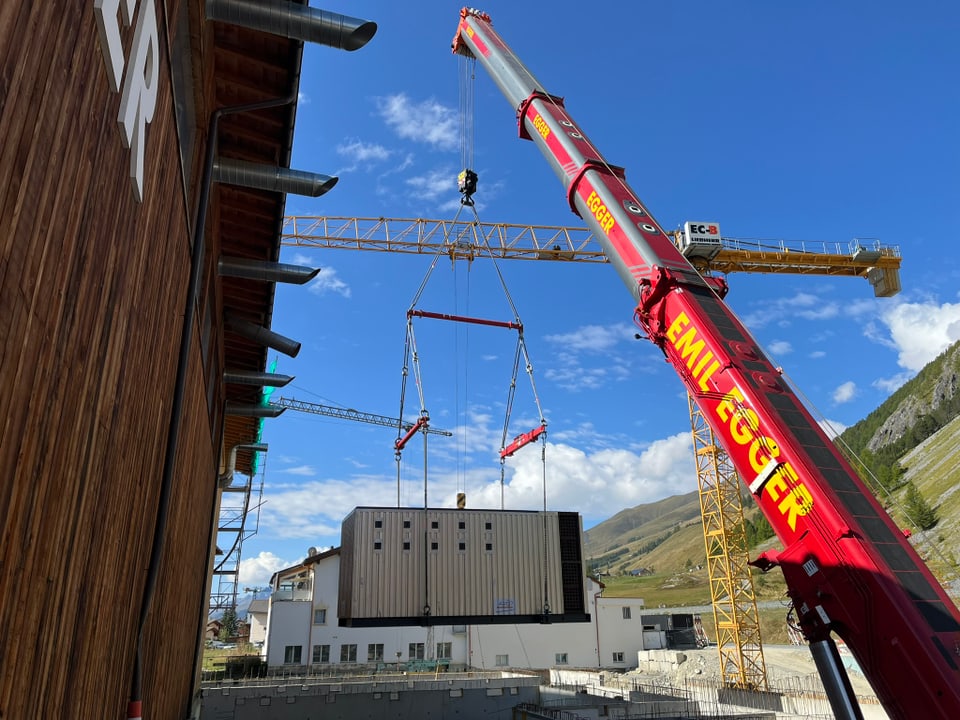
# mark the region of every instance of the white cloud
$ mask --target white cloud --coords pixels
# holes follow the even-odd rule
[[[581,512],[586,521],[599,522],[628,507],[696,489],[696,478],[689,431],[634,448],[624,449],[625,439],[599,435],[589,423],[565,432],[548,430],[552,439],[546,445],[547,508]],[[396,475],[359,473],[336,479],[312,479],[286,484],[273,481],[266,483],[260,523],[261,535],[278,539],[301,539],[308,545],[339,544],[341,520],[357,506],[396,506],[398,489]],[[499,451],[503,430],[491,415],[473,407],[468,414],[470,425],[455,428],[456,437],[439,439],[430,443],[429,505],[436,507],[453,507],[458,490],[466,492],[469,508],[501,508]],[[543,506],[543,473],[540,442],[519,450],[505,465],[504,506],[509,509],[537,509]],[[402,460],[401,505],[420,507],[423,501],[422,451],[414,447]],[[517,418],[511,425],[511,434],[528,430],[538,423],[533,417]],[[469,438],[470,450],[464,455],[462,439]]]
[[[385,161],[392,155],[391,151],[381,145],[373,143],[365,143],[357,139],[353,139],[348,142],[337,145],[337,153],[355,162]]]
[[[551,356],[544,370],[544,377],[569,391],[577,392],[586,389],[594,389],[629,378],[631,372],[651,372],[651,367],[634,365],[635,357],[616,353],[616,346],[622,341],[633,341],[635,332],[625,322],[607,326],[587,325],[567,333],[548,335],[544,339],[560,348]],[[588,366],[583,356],[602,353],[602,364],[594,367]]]
[[[605,449],[590,453],[569,445],[549,442],[546,449],[546,485],[547,507],[551,509],[577,511],[587,519],[601,521],[628,507],[661,499],[668,496],[696,490],[695,464],[692,454],[690,433],[685,432],[651,443],[640,454],[622,449]],[[505,507],[520,509],[543,509],[543,467],[540,452],[520,452],[508,461],[509,478],[504,488]],[[494,482],[468,491],[468,501],[472,507],[500,507],[500,482]]]
[[[822,358],[826,356],[826,351],[814,351],[809,353],[808,357],[812,359],[817,359]]]
[[[283,559],[268,551],[262,551],[258,556],[241,560],[239,566],[238,581],[241,586],[264,586],[268,584],[272,575],[280,570],[293,565],[293,563]]]
[[[300,465],[294,467],[278,470],[277,472],[299,476],[304,476],[308,477],[317,475],[315,469],[309,465]]]
[[[263,533],[283,538],[297,538],[307,540],[309,544],[315,544],[327,538],[338,538],[330,541],[339,544],[340,527],[343,519],[357,505],[390,505],[396,503],[396,481],[385,476],[355,475],[345,480],[311,480],[299,483],[295,486],[266,486],[261,514],[261,529]]]
[[[880,378],[874,381],[872,385],[877,388],[891,394],[898,389],[914,376],[914,371],[905,371],[888,378]]]
[[[825,432],[829,439],[833,440],[849,427],[840,421],[824,419],[817,422],[821,429]]]
[[[555,359],[560,364],[554,367],[547,367],[544,372],[544,377],[565,389],[574,392],[597,389],[603,387],[610,382],[626,379],[629,375],[629,369],[623,365],[611,365],[607,367],[587,367],[582,365],[574,355],[563,353],[559,353]],[[610,361],[615,361],[611,356]]]
[[[960,338],[960,303],[949,303],[939,304],[930,301],[917,303],[900,303],[881,313],[881,321],[889,328],[890,339],[898,351],[898,364],[909,371],[917,372]]]
[[[771,354],[775,356],[782,356],[791,353],[793,349],[790,341],[776,340],[769,344],[768,348]]]
[[[378,112],[388,126],[402,138],[428,144],[438,149],[447,150],[456,148],[459,136],[459,121],[457,113],[454,108],[446,106],[432,99],[416,103],[403,93],[377,98]]]
[[[407,178],[405,182],[411,189],[411,194],[417,199],[431,201],[436,200],[443,194],[456,194],[456,172],[448,168],[441,168],[432,170],[422,175]]]
[[[857,394],[857,389],[856,384],[852,381],[847,381],[836,388],[833,392],[833,401],[837,404],[842,404],[853,400]]]
[[[351,298],[351,289],[348,284],[338,277],[335,268],[328,266],[321,269],[321,271],[307,287],[310,292],[317,295],[324,295],[330,293],[335,293],[339,294],[345,298]]]
[[[311,100],[310,96],[305,93],[301,91],[298,91],[298,105],[305,105],[310,104]]]
[[[746,327],[752,330],[761,328],[769,324],[776,318],[783,318],[777,323],[777,327],[789,327],[791,318],[797,317],[809,320],[822,320],[834,318],[840,315],[841,310],[840,305],[833,301],[828,301],[816,295],[806,292],[799,292],[790,297],[779,298],[769,302],[764,302],[762,308],[748,312],[740,317]]]
[[[834,302],[824,302],[811,309],[797,311],[796,315],[805,319],[812,320],[821,320],[835,318],[840,314],[840,306]]]
[[[608,326],[589,325],[580,327],[569,333],[549,335],[544,338],[548,341],[563,346],[563,350],[600,352],[608,350],[621,341],[633,339],[635,331],[623,322]]]

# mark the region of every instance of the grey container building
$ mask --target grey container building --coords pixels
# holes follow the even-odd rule
[[[487,510],[359,507],[349,514],[342,524],[338,616],[340,625],[352,627],[411,625],[553,622],[589,622],[582,548],[582,523],[578,513]]]

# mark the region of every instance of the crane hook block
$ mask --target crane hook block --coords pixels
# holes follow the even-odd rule
[[[463,196],[461,203],[465,205],[473,205],[472,197],[477,190],[478,175],[470,169],[465,168],[458,174],[458,190]]]

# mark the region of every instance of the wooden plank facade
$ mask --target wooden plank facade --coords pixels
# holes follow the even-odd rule
[[[0,416],[0,670],[0,718],[126,718],[145,585],[155,533],[179,353],[209,119],[215,107],[295,94],[299,77],[300,43],[204,21],[202,0],[138,0],[129,28],[118,14],[124,77],[137,68],[136,24],[155,13],[156,43],[139,68],[146,79],[156,67],[155,105],[141,141],[124,142],[118,120],[124,93],[112,87],[93,0],[50,0],[32,3],[0,2],[0,388],[4,394]],[[215,272],[219,254],[271,260],[277,258],[284,199],[279,193],[215,189],[211,195],[201,296],[189,312],[195,317],[166,531],[157,585],[142,640],[143,717],[186,718],[194,712],[216,506],[216,483],[225,444],[254,440],[256,420],[223,417],[224,404],[233,391],[241,401],[250,390],[223,387],[223,368],[264,370],[266,350],[223,332],[225,312],[269,326],[274,293],[266,283],[224,286]],[[223,122],[219,155],[279,164],[289,162],[294,105]],[[227,238],[219,224],[240,202],[251,216]],[[131,155],[143,149],[141,200],[131,179]]]

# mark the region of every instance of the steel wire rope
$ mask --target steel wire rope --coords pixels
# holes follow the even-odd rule
[[[460,210],[459,208],[450,226],[444,225],[444,242],[439,245],[418,288],[414,294],[407,312],[407,324],[401,387],[399,418],[402,424],[405,402],[407,381],[410,370],[408,363],[412,362],[420,404],[420,418],[428,417],[420,372],[419,355],[416,348],[412,319],[412,314],[419,302],[437,264],[439,259],[450,245],[450,230],[459,218]],[[399,445],[403,431],[401,423],[398,427],[396,446],[396,459],[398,466],[398,508],[400,505],[400,476],[401,449]],[[425,435],[427,428],[423,428]]]
[[[459,55],[459,78],[460,160],[463,168],[472,168],[474,158],[475,98],[475,76],[476,58]]]
[[[462,428],[466,428],[469,405],[470,337],[470,328],[468,324],[464,329],[464,347],[461,354],[459,327],[454,330],[454,393],[455,415],[456,420],[461,421],[461,409],[460,404],[461,396],[460,379],[461,375],[460,360],[462,353],[463,359],[463,386],[462,393],[464,404],[462,411]],[[466,487],[466,460],[468,449],[468,433],[464,431],[460,433],[455,461],[456,473],[456,487],[457,493],[465,493]],[[470,282],[472,263],[468,263],[466,278],[465,302],[464,315],[469,316],[470,310],[471,288]],[[454,262],[453,273],[454,286],[453,295],[455,314],[460,315],[458,277]]]
[[[500,472],[501,510],[504,510],[505,468],[504,450],[506,449],[509,426],[516,394],[516,383],[521,356],[524,361],[526,371],[529,378],[542,432],[541,461],[543,505],[543,512],[546,513],[546,422],[533,375],[533,367],[526,348],[523,331],[523,324],[502,272],[486,236],[482,236],[484,241],[483,246],[495,269],[500,284],[514,317],[518,332],[518,336],[507,400],[501,438]],[[542,515],[542,536],[543,550],[541,560],[541,577],[543,581],[543,600],[542,609],[545,617],[550,614],[548,572],[548,535],[546,515]],[[471,209],[478,224],[481,222],[475,206],[471,204]]]

